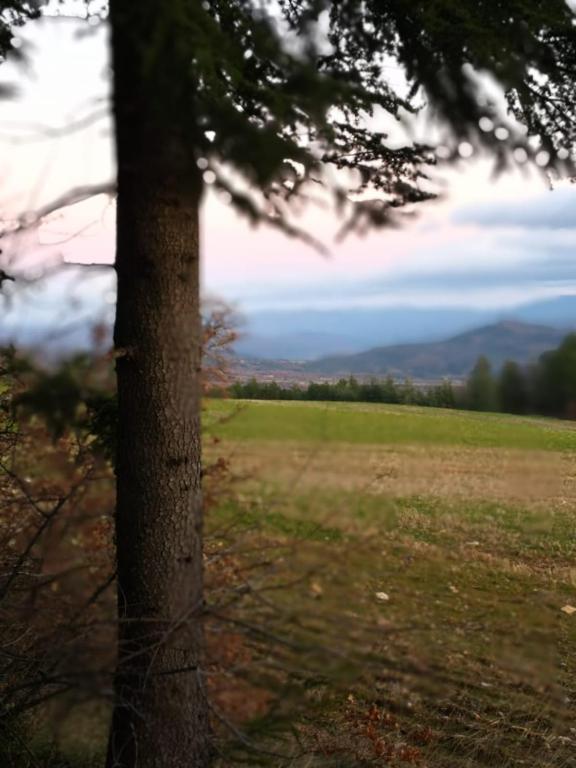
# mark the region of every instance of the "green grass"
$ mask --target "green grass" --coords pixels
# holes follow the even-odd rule
[[[319,489],[309,493],[295,493],[287,498],[285,489],[268,487],[259,498],[260,511],[248,511],[242,517],[247,525],[260,525],[265,529],[308,540],[342,540],[346,534],[361,536],[367,532],[380,537],[389,537],[398,533],[448,549],[464,541],[472,542],[477,551],[489,550],[493,555],[521,557],[524,561],[550,559],[550,566],[574,566],[576,576],[576,516],[573,509],[557,504],[533,506],[481,500],[470,500],[463,504],[461,500],[418,495],[396,497]]]
[[[316,663],[324,672],[335,654],[346,653],[350,646],[367,657],[347,679],[335,674],[334,691],[325,691],[318,710],[303,698],[297,700],[298,714],[307,713],[316,725],[325,717],[330,743],[337,745],[347,725],[341,714],[342,690],[351,692],[359,702],[376,702],[381,711],[396,721],[389,740],[407,744],[417,728],[429,728],[434,735],[432,742],[420,749],[422,764],[431,768],[477,768],[481,766],[559,768],[571,766],[570,708],[575,682],[572,660],[576,647],[574,618],[561,614],[562,605],[576,603],[576,593],[570,568],[574,553],[574,538],[570,536],[568,514],[549,526],[544,512],[480,502],[464,509],[449,501],[421,497],[377,498],[334,495],[328,491],[280,497],[277,490],[258,499],[259,509],[242,518],[246,525],[298,549],[276,561],[273,577],[289,588],[271,593],[287,623],[275,626],[275,632],[293,641],[311,642],[302,625],[312,630],[320,649]],[[340,759],[308,764],[337,766],[357,765]],[[382,603],[377,596],[384,591],[390,599]],[[290,621],[297,616],[296,629]]]
[[[242,477],[239,505],[216,510],[209,525],[229,524],[236,514],[244,536],[254,536],[260,561],[263,537],[281,546],[282,555],[273,560],[271,593],[285,618],[275,625],[275,633],[295,639],[304,628],[313,629],[324,648],[326,666],[350,645],[367,657],[345,683],[311,695],[301,692],[296,709],[326,734],[335,756],[317,755],[303,766],[403,765],[402,751],[387,761],[361,762],[357,755],[371,746],[349,726],[349,694],[357,707],[375,705],[382,716],[375,727],[379,737],[394,748],[415,747],[418,764],[430,768],[572,768],[576,746],[572,708],[576,699],[576,617],[561,612],[564,605],[576,605],[576,451],[576,432],[571,424],[549,420],[377,405],[274,403],[251,402],[238,403],[208,402],[205,421],[208,431],[223,438],[216,451],[228,450]]]
[[[225,438],[243,440],[272,440],[364,444],[428,444],[479,447],[496,447],[535,450],[566,451],[576,450],[576,430],[568,423],[542,419],[403,406],[338,403],[308,403],[244,401],[209,401],[204,416],[205,429]]]

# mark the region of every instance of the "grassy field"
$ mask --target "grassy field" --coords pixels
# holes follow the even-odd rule
[[[222,440],[207,452],[227,455],[240,478],[237,503],[223,506],[212,516],[211,528],[236,521],[253,540],[274,542],[284,554],[272,562],[272,585],[295,584],[274,593],[283,618],[267,619],[276,632],[295,639],[305,629],[321,637],[326,657],[356,650],[362,660],[336,688],[311,686],[299,694],[305,733],[313,732],[318,745],[317,756],[295,761],[295,765],[418,765],[440,768],[533,766],[537,768],[576,766],[576,616],[568,607],[576,605],[576,430],[567,422],[376,405],[276,403],[210,401],[204,414],[207,433]]]
[[[341,442],[348,444],[417,445],[442,445],[562,451],[576,450],[576,431],[571,425],[553,420],[426,408],[374,404],[269,402],[255,401],[221,401],[211,401],[205,415],[205,426],[209,430],[218,417],[235,414],[226,424],[218,426],[218,434],[232,439],[268,441]]]

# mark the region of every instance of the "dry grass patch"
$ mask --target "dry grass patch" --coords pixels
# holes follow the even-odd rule
[[[395,496],[423,494],[446,497],[512,500],[526,502],[576,502],[576,457],[571,453],[545,451],[524,451],[516,449],[481,448],[442,446],[383,446],[348,444],[310,445],[294,442],[225,441],[224,449],[230,456],[236,471],[280,487],[305,491],[322,488]]]

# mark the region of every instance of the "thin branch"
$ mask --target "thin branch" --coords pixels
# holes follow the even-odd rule
[[[78,262],[65,260],[61,263],[61,267],[69,267],[67,266],[76,267],[98,269],[102,269],[106,270],[111,269],[115,269],[115,264],[108,262]]]
[[[8,234],[12,235],[19,234],[32,229],[37,226],[48,216],[58,211],[75,205],[100,195],[106,195],[111,196],[115,194],[116,190],[116,186],[115,182],[109,181],[91,185],[86,185],[77,187],[62,195],[36,210],[22,215],[17,219],[18,223],[11,229],[7,229],[2,233],[4,236]]]
[[[0,141],[4,141],[16,145],[32,143],[63,137],[84,130],[110,114],[109,109],[102,108],[64,126],[55,127],[38,124],[22,125],[23,129],[29,128],[35,132],[19,136],[12,134],[7,134],[0,132]]]

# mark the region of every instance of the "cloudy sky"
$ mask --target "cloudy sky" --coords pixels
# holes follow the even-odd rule
[[[325,258],[299,242],[265,229],[251,229],[222,203],[209,194],[204,211],[204,282],[207,291],[237,303],[242,309],[363,307],[395,304],[427,306],[511,307],[532,299],[576,293],[576,186],[556,182],[552,191],[544,175],[523,169],[495,178],[487,159],[471,158],[439,179],[445,194],[439,202],[427,205],[401,229],[378,232],[362,239],[351,236],[342,243],[333,242],[338,222],[325,210],[308,208],[301,222],[328,245],[331,254]],[[109,120],[106,116],[108,92],[106,36],[102,29],[79,35],[78,25],[70,20],[39,24],[21,35],[30,62],[24,69],[6,65],[0,79],[18,84],[20,97],[3,104],[0,125],[0,199],[4,217],[31,210],[77,186],[105,181],[113,177]],[[3,259],[16,258],[31,265],[57,258],[78,262],[109,262],[113,261],[114,202],[102,197],[54,217],[36,236],[5,252]],[[70,279],[41,296],[37,290],[26,311],[32,314],[72,294]],[[80,293],[113,302],[110,279],[102,276],[94,283],[83,281]],[[59,136],[59,130],[72,122],[91,125],[71,135]],[[92,124],[92,115],[101,116]]]

